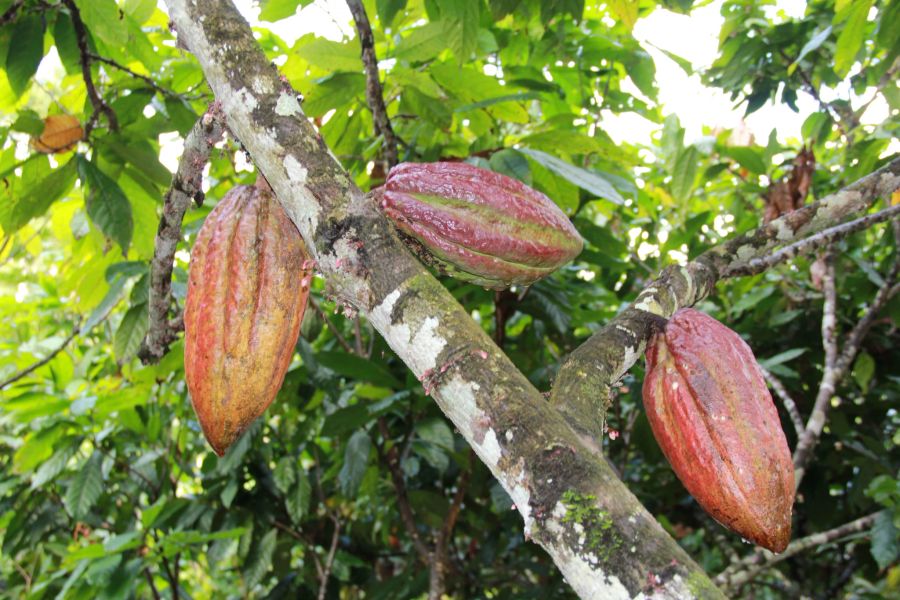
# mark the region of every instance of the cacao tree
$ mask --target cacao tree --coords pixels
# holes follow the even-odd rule
[[[317,7],[304,0],[262,0],[250,8],[262,23],[253,29],[229,1],[187,0],[0,0],[0,290],[0,591],[9,597],[642,598],[897,596],[900,552],[899,413],[900,236],[897,150],[900,5],[892,0],[810,1],[800,16],[787,16],[776,2],[722,1],[719,57],[700,74],[708,87],[725,91],[747,115],[782,104],[799,111],[800,139],[773,130],[767,140],[744,139],[712,122],[695,141],[659,101],[655,61],[671,60],[693,74],[695,65],[634,35],[638,21],[661,9],[691,14],[693,1],[592,2],[347,1],[351,20],[341,41],[306,33],[289,44],[275,33],[279,21]],[[641,399],[646,345],[677,310],[692,306],[720,320],[751,346],[775,401],[793,463],[796,486],[791,542],[780,555],[749,546],[706,514],[679,482],[655,441]],[[242,186],[266,181],[311,254],[295,271],[310,291],[299,337],[274,402],[220,458],[204,439],[185,377],[185,322],[218,325],[214,311],[185,312],[189,262],[204,252],[202,226],[219,202]],[[585,244],[571,263],[530,285],[494,290],[453,278],[415,258],[382,211],[379,188],[397,163],[465,162],[516,179],[553,201]],[[608,119],[634,114],[659,126],[657,139],[614,141],[605,130]],[[814,101],[817,110],[801,115],[799,101]]]

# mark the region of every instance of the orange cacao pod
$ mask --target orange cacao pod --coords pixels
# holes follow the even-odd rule
[[[669,320],[663,332],[653,335],[647,350],[647,373],[643,387],[643,403],[654,435],[676,474],[701,507],[719,522],[752,542],[776,552],[784,551],[790,540],[791,512],[794,496],[794,475],[791,455],[772,399],[761,371],[749,347],[736,333],[709,316],[692,309],[681,309]]]
[[[187,296],[184,313],[185,333],[185,373],[194,408],[205,436],[220,457],[273,401],[282,383],[294,350],[307,301],[309,288],[308,255],[299,233],[270,191],[254,186],[239,186],[230,190],[207,217],[197,236],[191,255]]]
[[[436,163],[403,163],[391,169],[382,191],[381,208],[403,234],[415,240],[413,248],[425,262],[433,264],[448,275],[498,290],[515,284],[530,285],[570,261],[582,251],[583,241],[571,222],[550,198],[510,177],[462,162],[440,162]]]

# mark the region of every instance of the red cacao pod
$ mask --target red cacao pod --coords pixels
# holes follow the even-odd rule
[[[255,186],[239,186],[230,190],[209,214],[199,232],[191,255],[187,296],[184,313],[185,335],[185,373],[194,408],[205,436],[219,457],[273,401],[282,383],[294,350],[307,301],[309,284],[308,255],[298,230],[270,192]]]
[[[791,512],[794,496],[794,475],[791,455],[772,399],[761,371],[749,347],[736,333],[709,316],[692,309],[676,311],[663,330],[652,338],[647,351],[647,373],[643,387],[644,407],[655,437],[678,477],[700,505],[719,522],[752,542],[776,552],[784,551],[790,540]]]
[[[428,252],[416,252],[425,260],[449,275],[494,289],[505,289],[515,284],[529,285],[570,261],[582,251],[583,241],[567,217],[547,196],[507,176],[461,162],[439,162],[435,163],[403,163],[391,169],[382,191],[381,205],[385,213],[402,233],[414,240],[414,249],[423,248]]]

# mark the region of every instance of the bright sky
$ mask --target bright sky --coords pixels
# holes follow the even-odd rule
[[[677,114],[686,130],[686,141],[690,142],[704,136],[704,127],[739,128],[742,122],[743,106],[735,108],[732,101],[720,91],[705,87],[697,74],[689,76],[673,61],[653,46],[662,48],[688,60],[698,69],[709,67],[717,55],[719,31],[723,21],[720,11],[723,0],[715,0],[709,4],[696,9],[688,16],[661,9],[657,9],[637,22],[633,33],[655,60],[660,101],[664,115]],[[263,23],[288,43],[309,32],[335,40],[354,35],[351,16],[344,0],[315,0],[292,17],[275,23]],[[758,143],[765,144],[771,130],[775,128],[781,141],[800,138],[800,128],[805,119],[819,108],[813,99],[801,91],[797,103],[800,113],[794,113],[785,105],[768,103],[747,118],[743,125],[752,133]],[[604,110],[602,126],[616,142],[625,140],[652,145],[651,136],[662,127],[633,113],[615,114]],[[778,0],[766,9],[769,17],[779,21],[803,16],[807,0]],[[862,123],[880,123],[888,117],[888,106],[880,99],[872,104],[862,119]],[[235,0],[236,5],[251,24],[259,25],[257,0]],[[850,96],[854,108],[869,99],[869,94],[861,97]],[[823,90],[823,96],[827,101],[836,95]],[[641,95],[633,86],[625,91]],[[849,90],[839,90],[845,96]],[[172,156],[173,168],[177,163]]]
[[[706,6],[696,9],[688,16],[661,9],[638,21],[634,30],[635,36],[656,61],[660,100],[665,115],[676,113],[687,130],[687,141],[703,136],[703,126],[733,128],[741,126],[743,107],[736,108],[725,94],[703,86],[698,75],[689,76],[654,45],[687,59],[699,70],[710,66],[717,54],[718,34],[723,20],[720,11],[723,0],[716,0]],[[352,35],[351,16],[343,0],[317,0],[292,17],[273,24],[265,23],[290,44],[308,31],[339,41],[343,35]],[[782,141],[800,137],[801,123],[819,107],[808,95],[800,92],[797,104],[800,112],[795,114],[787,106],[768,104],[748,117],[744,125],[761,144],[765,142],[773,126]],[[661,127],[633,113],[615,115],[606,110],[602,126],[617,141],[627,140],[649,144],[652,133]],[[767,10],[770,17],[778,20],[803,17],[806,0],[779,0]],[[256,23],[259,12],[255,0],[236,0],[236,4],[251,23]],[[862,122],[879,122],[888,116],[886,104],[875,102]],[[626,90],[640,95],[636,88]],[[868,98],[855,99],[860,103]]]

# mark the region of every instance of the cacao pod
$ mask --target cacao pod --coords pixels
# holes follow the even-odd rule
[[[792,459],[774,404],[761,371],[749,347],[736,333],[709,316],[692,309],[683,309],[676,312],[661,332],[654,335],[647,349],[647,373],[643,387],[643,403],[654,435],[676,474],[703,509],[719,522],[752,542],[776,552],[784,551],[790,540],[792,506],[794,498],[794,475]]]
[[[567,217],[547,196],[507,176],[461,162],[440,162],[436,163],[403,163],[391,169],[381,193],[381,207],[420,257],[446,274],[493,289],[505,289],[515,284],[529,285],[570,261],[581,252],[584,242]]]
[[[187,295],[184,313],[185,335],[185,373],[194,408],[205,436],[219,457],[273,401],[282,383],[293,353],[307,302],[309,285],[308,254],[298,231],[270,191],[254,186],[239,186],[230,190],[209,214],[199,232],[191,254]]]

